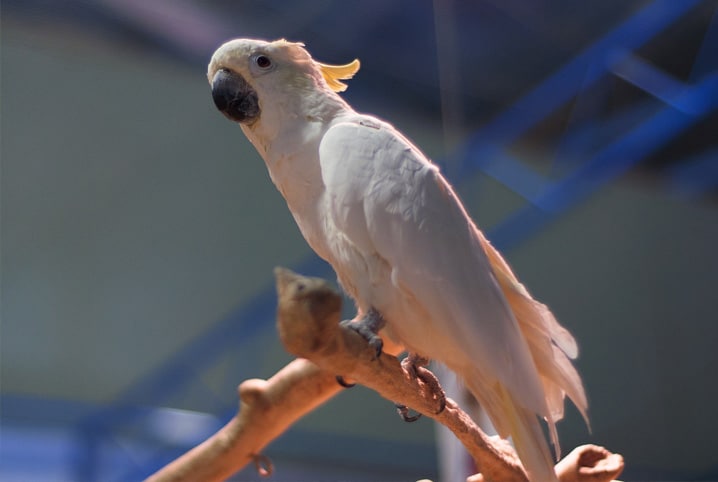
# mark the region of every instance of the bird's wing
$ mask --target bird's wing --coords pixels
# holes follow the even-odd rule
[[[383,279],[376,280],[381,288],[371,293],[378,298],[384,290],[396,290],[417,307],[399,313],[421,314],[421,319],[398,319],[393,312],[386,320],[404,344],[421,354],[445,363],[462,378],[487,411],[502,437],[512,436],[518,453],[532,480],[556,481],[551,457],[536,414],[548,420],[552,438],[557,442],[553,415],[549,409],[543,382],[522,329],[504,293],[527,295],[516,286],[504,292],[498,275],[510,281],[513,276],[498,255],[490,249],[491,260],[484,249],[489,247],[467,214],[454,192],[435,167],[408,141],[389,125],[367,117],[357,117],[335,125],[328,130],[321,143],[319,153],[326,198],[327,236],[336,242],[335,257],[355,260],[348,272],[340,273],[341,263],[333,263],[343,284],[352,283],[351,272],[364,269],[363,277],[372,272],[372,265],[385,266],[390,273],[391,287]],[[551,339],[542,317],[530,316],[530,333],[539,333],[540,345],[548,345],[548,357],[552,356]],[[539,362],[553,363],[539,350],[533,351],[540,356]],[[563,404],[563,393],[559,388],[555,402]],[[373,304],[378,302],[373,299],[364,301]],[[495,273],[491,263],[497,264]]]
[[[546,416],[548,411],[539,376],[528,346],[498,283],[474,226],[454,192],[435,167],[407,140],[387,123],[361,117],[356,120],[336,124],[324,135],[320,148],[322,175],[330,201],[333,221],[339,228],[338,236],[345,236],[357,250],[383,260],[390,266],[392,284],[422,305],[429,317],[433,333],[441,333],[440,337],[424,341],[430,348],[422,354],[444,362],[463,376],[478,369],[487,386],[498,380],[527,410]],[[392,324],[412,323],[412,320],[387,320]]]

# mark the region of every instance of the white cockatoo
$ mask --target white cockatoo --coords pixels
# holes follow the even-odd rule
[[[574,337],[558,323],[546,306],[534,300],[503,259],[473,223],[456,194],[434,164],[389,123],[353,110],[338,94],[347,88],[342,81],[350,78],[359,70],[359,60],[338,67],[314,61],[301,43],[238,39],[225,43],[214,53],[207,71],[216,107],[229,118],[236,122],[267,164],[271,179],[285,199],[301,231],[313,250],[334,267],[340,284],[354,300],[365,327],[378,330],[394,352],[402,349],[443,363],[460,377],[489,415],[501,437],[511,437],[531,481],[556,481],[552,460],[538,417],[546,420],[553,443],[559,449],[555,424],[563,415],[566,394],[586,418],[587,401],[580,377],[570,361],[578,355]]]

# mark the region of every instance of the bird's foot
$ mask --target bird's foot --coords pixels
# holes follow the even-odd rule
[[[378,358],[381,354],[383,347],[383,340],[376,334],[385,326],[385,321],[381,315],[374,309],[370,309],[363,317],[357,320],[341,320],[340,326],[349,328],[355,331],[361,335],[375,351],[374,359]],[[336,380],[343,388],[352,388],[357,384],[347,382],[342,375],[337,375]]]
[[[437,401],[438,407],[435,413],[440,414],[446,408],[446,395],[437,378],[432,372],[425,367],[430,362],[427,358],[415,353],[410,353],[407,357],[402,360],[401,365],[404,370],[410,377],[420,379],[426,386],[427,393]],[[408,410],[403,406],[403,410],[398,407],[400,414],[405,421],[414,421],[418,416],[412,420],[407,420],[407,416]]]
[[[378,358],[381,354],[383,346],[383,340],[376,334],[385,326],[386,322],[380,313],[372,308],[364,316],[358,320],[344,320],[340,322],[341,326],[349,328],[355,331],[361,335],[375,351],[374,359]]]

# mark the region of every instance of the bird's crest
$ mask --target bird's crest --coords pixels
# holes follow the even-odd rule
[[[360,61],[356,59],[349,63],[344,65],[330,65],[317,62],[322,76],[330,88],[335,92],[342,92],[347,89],[347,85],[340,81],[351,79],[358,71],[360,67]]]
[[[282,46],[293,47],[297,47],[304,48],[305,44],[302,42],[295,42],[289,41],[285,38],[281,38],[271,43],[277,44]]]

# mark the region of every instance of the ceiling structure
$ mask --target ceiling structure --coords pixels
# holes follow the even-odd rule
[[[220,42],[232,37],[284,38],[304,42],[316,58],[329,62],[344,62],[356,57],[362,59],[362,83],[352,87],[360,95],[371,96],[375,103],[408,110],[431,119],[449,118],[467,132],[482,125],[617,25],[651,3],[647,0],[613,0],[591,3],[590,7],[570,0],[488,0],[477,2],[411,0],[344,2],[317,0],[300,2],[272,1],[211,1],[69,0],[6,0],[3,5],[5,14],[32,16],[33,22],[62,22],[83,27],[81,31],[112,36],[139,49],[153,49],[184,62],[203,65]],[[715,53],[716,38],[707,38],[718,2],[705,0],[677,17],[674,22],[635,51],[636,55],[677,82],[688,82],[702,73],[694,69],[699,56]],[[640,99],[641,92],[626,87],[615,92],[603,108],[613,110]],[[705,70],[716,67],[714,63],[700,67]]]

